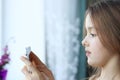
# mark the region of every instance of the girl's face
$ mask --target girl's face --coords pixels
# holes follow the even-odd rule
[[[87,61],[89,65],[96,67],[101,67],[107,64],[111,58],[112,56],[112,54],[104,47],[103,46],[99,39],[99,38],[92,22],[89,14],[87,14],[85,24],[85,28],[87,32],[87,34],[83,40],[82,43],[85,48],[86,54],[86,55],[88,59]]]

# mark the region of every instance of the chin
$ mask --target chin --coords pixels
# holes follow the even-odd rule
[[[100,66],[97,62],[89,61],[88,60],[88,64],[93,67],[100,67]]]

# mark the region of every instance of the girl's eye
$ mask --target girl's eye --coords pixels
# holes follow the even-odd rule
[[[95,37],[97,35],[95,34],[90,33],[90,37]]]

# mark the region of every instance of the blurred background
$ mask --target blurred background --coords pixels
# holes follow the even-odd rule
[[[5,80],[1,78],[6,78],[6,80],[24,80],[24,76],[21,71],[22,68],[24,64],[20,59],[20,57],[26,53],[25,49],[26,47],[31,46],[32,51],[44,62],[53,73],[55,78],[55,80],[79,80],[89,76],[87,73],[87,67],[86,58],[84,52],[84,50],[81,44],[82,38],[82,31],[84,19],[85,11],[88,5],[95,1],[93,0],[0,0],[0,52],[0,57],[1,55],[0,62],[0,80]]]

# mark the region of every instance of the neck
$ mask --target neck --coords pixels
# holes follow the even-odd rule
[[[111,60],[105,65],[101,67],[101,74],[98,80],[119,80],[120,78],[120,61],[119,56],[113,56],[113,58],[111,58]]]

